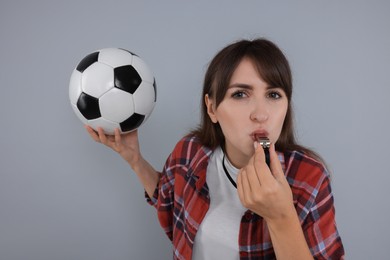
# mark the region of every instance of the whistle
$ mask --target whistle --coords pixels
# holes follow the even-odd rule
[[[270,138],[264,137],[256,137],[257,141],[262,147],[264,151],[265,155],[266,162],[269,167],[270,167],[270,159],[269,150],[271,143],[269,139]]]

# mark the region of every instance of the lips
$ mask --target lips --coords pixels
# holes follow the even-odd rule
[[[269,133],[267,131],[263,130],[257,130],[253,132],[252,131],[251,135],[250,135],[253,141],[257,141],[259,138],[264,137],[268,137]]]

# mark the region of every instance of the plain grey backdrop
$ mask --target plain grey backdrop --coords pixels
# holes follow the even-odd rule
[[[158,87],[158,100],[154,112],[139,132],[143,155],[160,171],[174,145],[187,131],[196,126],[199,119],[200,94],[204,73],[208,63],[215,53],[230,42],[244,38],[266,37],[280,45],[291,63],[294,79],[294,102],[297,133],[301,142],[319,152],[326,160],[332,170],[337,222],[345,247],[348,259],[388,259],[390,224],[389,182],[390,108],[390,1],[253,1],[75,1],[33,1],[1,0],[0,5],[0,132],[0,260],[137,259],[172,259],[171,245],[158,223],[154,209],[144,202],[143,191],[130,167],[116,154],[107,148],[91,140],[71,108],[68,98],[68,85],[71,72],[82,57],[94,50],[107,47],[122,47],[137,53],[151,68],[156,78]]]

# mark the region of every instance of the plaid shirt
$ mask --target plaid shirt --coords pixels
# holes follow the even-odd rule
[[[212,150],[200,144],[195,137],[188,136],[179,141],[168,159],[160,176],[159,184],[152,198],[147,196],[147,201],[156,207],[159,220],[161,225],[173,244],[174,250],[174,259],[186,260],[191,259],[193,245],[196,233],[209,207],[210,199],[206,178],[206,171]],[[329,176],[323,165],[299,152],[286,152],[280,155],[285,174],[292,190],[294,202],[306,240],[315,259],[344,259],[344,249],[335,222],[335,214]],[[262,217],[248,210],[241,219],[238,246],[240,259],[276,259],[267,225]]]

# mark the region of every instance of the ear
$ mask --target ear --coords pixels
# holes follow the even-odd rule
[[[212,99],[210,98],[209,97],[207,93],[205,96],[205,104],[207,108],[207,112],[210,118],[213,123],[217,123],[218,122],[217,117],[215,113],[215,107]]]

